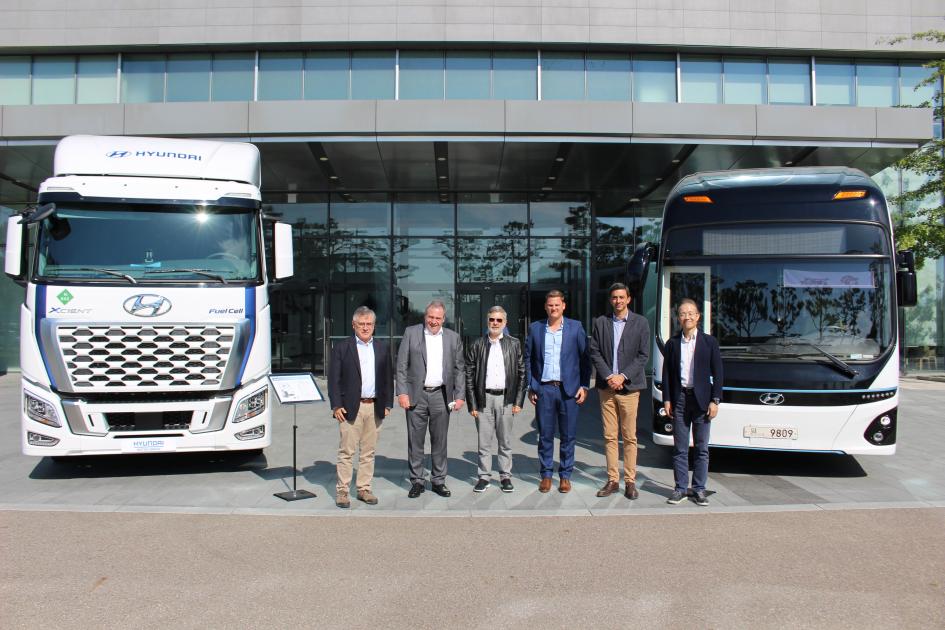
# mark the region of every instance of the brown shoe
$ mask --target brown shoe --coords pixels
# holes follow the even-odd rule
[[[348,493],[339,492],[336,496],[336,506],[340,508],[350,508],[350,501]]]
[[[606,497],[611,495],[619,490],[619,482],[612,480],[608,480],[605,484],[596,494],[597,497]]]
[[[549,477],[543,477],[539,485],[539,491],[543,493],[547,493],[551,490],[552,484],[552,479]]]
[[[357,499],[369,505],[375,505],[378,503],[378,499],[372,494],[370,490],[360,490],[357,494]]]
[[[628,499],[635,500],[639,497],[639,493],[636,487],[634,482],[630,482],[625,484],[625,491],[624,496]]]
[[[571,489],[571,483],[569,479],[563,479],[560,479],[559,486],[559,493],[568,493]]]

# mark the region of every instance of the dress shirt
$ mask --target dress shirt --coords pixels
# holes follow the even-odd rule
[[[613,324],[613,333],[614,337],[613,350],[613,356],[612,375],[620,374],[618,364],[618,350],[624,329],[627,322],[627,318],[617,318],[615,314],[612,318]]]
[[[544,382],[561,380],[561,372],[560,359],[563,340],[564,324],[563,319],[557,331],[552,331],[550,327],[546,326],[544,349],[543,368],[541,380]]]
[[[687,340],[685,334],[681,334],[680,357],[680,377],[681,387],[685,388],[689,388],[693,386],[693,359],[695,351],[697,335],[697,331],[693,331],[692,340]]]
[[[424,383],[424,387],[438,387],[444,385],[443,374],[443,333],[442,329],[436,334],[431,333],[428,328],[424,325],[424,339],[426,350],[426,373]]]
[[[504,360],[500,341],[504,335],[500,334],[497,339],[487,338],[490,344],[486,370],[485,387],[487,389],[500,390],[505,389],[506,378]]]
[[[373,346],[373,337],[366,342],[355,336],[360,368],[361,378],[361,398],[375,398],[376,394],[375,373],[375,358]]]

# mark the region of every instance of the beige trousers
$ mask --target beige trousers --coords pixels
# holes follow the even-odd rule
[[[339,423],[339,432],[340,436],[337,463],[337,492],[348,493],[352,477],[353,455],[360,448],[356,486],[358,491],[370,490],[374,472],[375,449],[383,421],[374,418],[374,403],[361,403],[356,417],[353,423],[347,421]]]
[[[628,483],[635,482],[637,455],[636,423],[640,392],[636,391],[626,394],[617,394],[609,389],[598,389],[600,400],[608,481],[619,481],[619,460],[618,437],[622,438],[624,446],[624,481]]]

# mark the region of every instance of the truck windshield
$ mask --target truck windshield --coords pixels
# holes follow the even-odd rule
[[[257,280],[259,273],[258,241],[254,210],[211,206],[125,206],[120,209],[111,204],[58,204],[55,214],[41,222],[37,238],[36,277],[47,281],[77,280],[116,283],[240,282]]]

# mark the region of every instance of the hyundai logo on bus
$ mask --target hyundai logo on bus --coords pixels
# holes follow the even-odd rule
[[[163,296],[151,294],[142,294],[129,297],[124,302],[123,306],[125,311],[132,315],[140,317],[156,317],[167,313],[172,307],[171,301]]]
[[[171,158],[187,160],[202,161],[202,155],[163,151],[145,151],[141,150],[137,151],[117,150],[106,153],[106,157],[111,158],[138,157],[148,157]]]
[[[785,400],[784,394],[778,393],[765,393],[759,396],[759,400],[762,404],[767,405],[778,405],[782,404]]]

